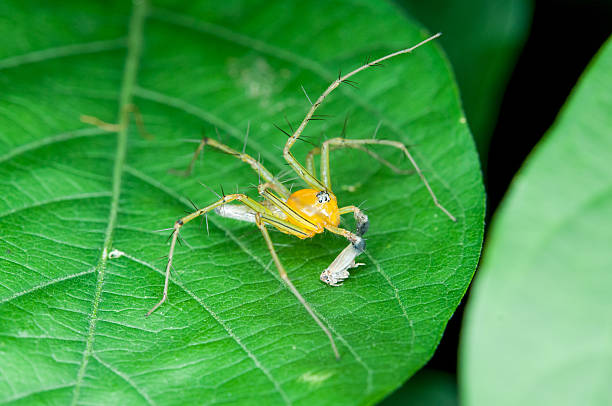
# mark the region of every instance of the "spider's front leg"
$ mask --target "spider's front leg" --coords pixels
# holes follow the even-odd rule
[[[362,236],[368,231],[369,227],[369,219],[367,215],[357,206],[351,205],[352,206],[347,206],[339,209],[340,215],[347,214],[353,212],[356,224],[357,235]]]

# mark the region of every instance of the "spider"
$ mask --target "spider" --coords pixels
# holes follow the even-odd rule
[[[322,143],[321,147],[314,148],[307,156],[305,166],[299,163],[290,151],[317,109],[328,95],[342,83],[351,84],[350,78],[359,72],[400,54],[405,54],[442,35],[438,33],[409,48],[392,53],[368,63],[333,81],[311,107],[295,132],[289,136],[283,150],[283,157],[291,168],[308,187],[292,193],[257,160],[243,152],[239,152],[211,138],[203,137],[186,172],[190,173],[196,159],[206,145],[231,155],[250,165],[260,178],[258,192],[263,200],[258,201],[244,194],[238,193],[219,196],[219,200],[177,220],[173,226],[162,298],[146,315],[151,314],[167,300],[170,271],[180,229],[187,223],[212,211],[221,216],[255,224],[260,230],[280,276],[289,289],[327,336],[335,356],[339,359],[339,353],[333,336],[292,283],[276,252],[267,227],[271,227],[304,240],[327,230],[348,239],[349,244],[320,276],[321,281],[331,286],[338,286],[349,276],[348,269],[361,265],[353,260],[366,249],[363,236],[368,230],[369,223],[367,215],[355,205],[339,206],[330,181],[329,156],[330,149],[351,148],[364,151],[377,160],[393,168],[391,164],[367,149],[367,145],[384,145],[400,149],[409,160],[428,191],[434,204],[454,222],[456,218],[441,204],[415,161],[404,144],[391,140],[331,138]],[[340,227],[340,216],[352,213],[356,221],[356,233]],[[320,177],[316,176],[314,161],[315,155],[320,155]],[[231,202],[238,202],[242,205],[227,205]]]

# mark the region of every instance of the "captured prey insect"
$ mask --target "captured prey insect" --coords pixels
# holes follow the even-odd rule
[[[329,151],[341,148],[351,148],[364,151],[387,166],[392,165],[365,147],[369,145],[386,145],[401,150],[409,160],[428,191],[434,204],[455,222],[455,217],[440,203],[421,170],[403,143],[395,141],[378,139],[356,139],[334,138],[327,140],[319,147],[315,147],[307,156],[305,166],[299,163],[290,151],[317,109],[328,95],[342,83],[349,83],[352,76],[372,66],[380,66],[381,62],[401,54],[406,54],[441,35],[437,34],[412,47],[392,53],[368,63],[334,80],[318,99],[314,102],[299,126],[288,139],[283,150],[283,157],[291,168],[308,187],[292,193],[257,160],[243,152],[239,152],[211,138],[203,138],[195,153],[188,170],[190,172],[194,162],[206,145],[231,155],[250,165],[263,182],[258,185],[258,193],[264,200],[258,201],[240,193],[219,196],[219,200],[179,219],[173,226],[162,298],[146,315],[151,314],[167,300],[170,273],[180,229],[187,223],[214,210],[218,215],[255,224],[259,229],[281,277],[285,284],[327,336],[335,356],[340,357],[332,334],[291,282],[276,252],[268,231],[268,226],[301,239],[307,239],[326,230],[346,238],[350,243],[320,276],[321,281],[336,287],[349,276],[349,269],[358,266],[354,259],[366,249],[363,236],[368,230],[369,223],[367,215],[355,205],[339,206],[331,185],[329,163]],[[340,216],[352,213],[356,221],[356,233],[340,227]],[[320,178],[314,170],[314,157],[320,154]],[[241,205],[227,205],[231,202],[241,203]]]

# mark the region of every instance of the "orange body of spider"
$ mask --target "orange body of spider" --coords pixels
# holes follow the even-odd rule
[[[325,191],[320,191],[313,189],[301,189],[290,195],[286,202],[288,206],[298,213],[314,225],[314,227],[308,227],[309,234],[305,236],[297,236],[302,239],[309,238],[316,234],[324,231],[326,226],[330,226],[337,227],[340,222],[340,215],[337,203],[337,198],[333,193]],[[298,226],[302,226],[290,217],[286,220]]]

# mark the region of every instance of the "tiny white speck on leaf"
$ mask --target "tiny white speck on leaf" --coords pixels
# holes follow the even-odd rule
[[[112,259],[120,258],[121,256],[125,255],[125,253],[119,250],[115,249],[109,253],[109,258]]]

